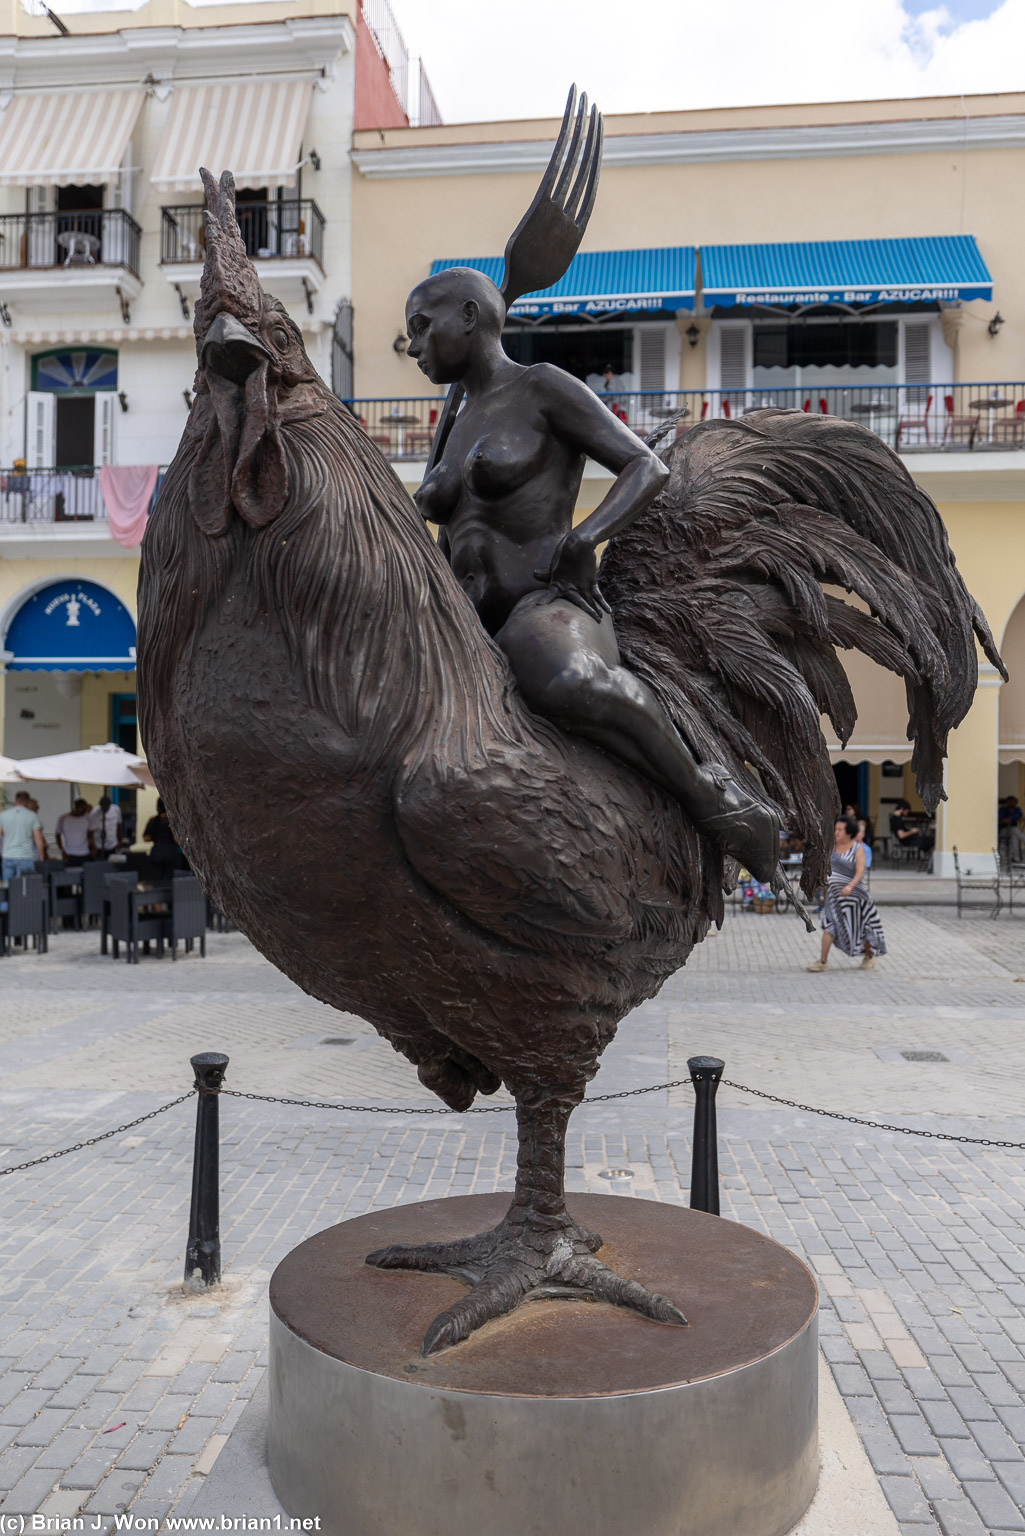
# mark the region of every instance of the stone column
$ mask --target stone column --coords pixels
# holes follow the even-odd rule
[[[1003,681],[993,666],[983,661],[979,667],[979,686],[973,705],[962,725],[950,737],[945,777],[948,799],[939,806],[934,874],[950,878],[954,876],[953,847],[957,847],[963,875],[970,869],[974,876],[995,873],[994,849],[997,841],[996,821],[998,792],[999,690]]]

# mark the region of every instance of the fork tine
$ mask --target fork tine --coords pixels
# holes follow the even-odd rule
[[[575,170],[581,141],[583,134],[583,126],[588,104],[586,93],[581,93],[572,138],[559,179],[551,195],[551,199],[554,204],[561,207],[564,202],[566,193]]]
[[[570,129],[577,106],[577,88],[574,82],[570,88],[560,130],[549,162],[539,187],[536,200],[548,193],[562,167],[566,148],[570,135]]]
[[[587,136],[578,174],[568,201],[566,211],[579,229],[585,228],[591,212],[596,194],[601,162],[603,135],[603,119],[596,107],[592,107]]]

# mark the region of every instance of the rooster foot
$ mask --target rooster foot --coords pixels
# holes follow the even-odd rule
[[[366,1263],[378,1267],[450,1273],[469,1284],[471,1291],[434,1319],[422,1342],[424,1357],[457,1344],[486,1323],[506,1314],[526,1299],[543,1297],[598,1301],[631,1308],[654,1321],[682,1325],[687,1319],[670,1300],[616,1274],[594,1257],[602,1238],[572,1222],[552,1228],[525,1227],[522,1223],[503,1223],[492,1231],[449,1243],[387,1247],[367,1255]]]

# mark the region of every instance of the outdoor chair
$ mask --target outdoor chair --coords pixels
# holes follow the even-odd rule
[[[91,926],[94,919],[98,921],[102,920],[107,881],[112,867],[105,861],[87,861],[83,864],[82,877],[82,916],[85,923]]]
[[[7,911],[3,915],[3,953],[10,954],[12,940],[22,938],[27,949],[29,939],[33,941],[37,953],[46,953],[48,948],[49,906],[48,895],[43,877],[38,874],[16,876],[9,880],[7,888]]]
[[[119,880],[132,889],[138,885],[138,873],[119,871],[117,867],[107,863],[99,865],[103,872],[103,880],[101,890],[101,953],[105,955],[108,951],[108,945],[110,914],[110,881],[114,879]]]
[[[960,446],[967,438],[967,445],[970,449],[974,447],[974,443],[979,424],[979,415],[963,416],[955,414],[955,402],[953,394],[944,394],[944,419],[942,441],[942,446],[947,447]]]
[[[907,411],[898,421],[895,446],[898,453],[902,446],[908,446],[908,439],[917,433],[921,441],[922,436],[926,445],[930,444],[930,413],[934,396],[930,393],[926,400],[924,410],[917,413]]]
[[[1006,445],[1015,446],[1025,441],[1025,398],[1017,402],[1012,416],[1007,420],[999,420],[994,423],[992,429],[993,439]]]
[[[974,877],[962,875],[958,850],[955,845],[953,852],[957,890],[957,913],[960,920],[962,915],[963,897],[965,893],[975,891],[985,891],[994,898],[994,906],[991,915],[994,918],[999,915],[1003,902],[1000,880],[1000,868],[996,850],[993,850],[995,873],[991,875]]]
[[[52,933],[59,931],[61,918],[72,917],[75,930],[82,929],[82,908],[81,877],[76,873],[75,877],[78,889],[69,884],[69,869],[62,865],[59,871],[51,871],[48,876],[50,924]]]
[[[173,879],[170,927],[169,936],[172,960],[177,960],[177,943],[183,940],[186,953],[192,952],[194,940],[199,939],[201,958],[206,956],[207,902],[199,881],[194,875],[178,872]]]
[[[138,875],[134,874],[108,876],[107,894],[108,910],[104,939],[110,938],[113,959],[119,959],[119,947],[122,942],[126,945],[126,963],[138,963],[140,942],[156,940],[158,957],[163,955],[164,941],[168,931],[169,919],[166,914],[139,915],[133,925],[131,896],[138,886]]]

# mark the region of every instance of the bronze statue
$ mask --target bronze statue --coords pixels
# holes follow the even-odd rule
[[[236,230],[232,178],[205,175],[207,210],[195,404],[145,536],[140,584],[139,678],[142,734],[176,834],[212,898],[272,961],[315,997],[365,1017],[416,1067],[421,1081],[457,1111],[504,1083],[516,1100],[520,1148],[513,1204],[497,1229],[459,1242],[381,1251],[369,1263],[457,1273],[471,1288],[428,1329],[424,1353],[453,1344],[532,1294],[604,1299],[666,1323],[685,1321],[675,1306],[601,1263],[601,1237],[577,1224],[564,1202],[565,1128],[621,1018],[660,988],[722,913],[726,847],[755,846],[776,816],[804,835],[806,891],[821,880],[837,795],[818,719],[825,711],[844,740],[854,726],[854,704],[834,647],[855,647],[906,677],[920,793],[937,803],[947,733],[967,712],[978,676],[973,631],[999,667],[990,632],[955,568],[938,513],[892,452],[867,429],[824,417],[770,410],[693,427],[655,458],[552,369],[516,370],[500,352],[494,291],[461,275],[417,290],[410,314],[412,345],[434,378],[464,378],[470,398],[421,494],[422,511],[447,523],[451,566],[373,442],[313,371],[294,322],[262,289]],[[618,478],[606,501],[575,536],[568,525],[583,453],[609,461]],[[860,594],[870,614],[822,591],[826,583]],[[610,534],[597,585],[593,544]]]

